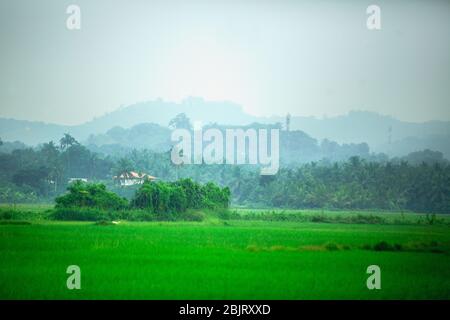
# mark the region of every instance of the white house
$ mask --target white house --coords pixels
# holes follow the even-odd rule
[[[128,186],[142,184],[146,181],[152,181],[157,179],[156,177],[143,173],[139,173],[132,171],[124,173],[118,176],[114,176],[113,179],[118,182],[121,186]]]
[[[68,181],[69,184],[76,181],[87,182],[88,182],[88,179],[86,178],[69,178]]]

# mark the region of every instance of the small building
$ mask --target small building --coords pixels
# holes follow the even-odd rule
[[[124,173],[118,176],[114,176],[113,179],[121,186],[129,186],[142,184],[146,181],[152,181],[157,179],[156,177],[149,175],[145,173],[140,173],[132,171]]]
[[[88,182],[88,179],[86,178],[69,178],[68,181],[69,184],[77,181],[86,182]]]

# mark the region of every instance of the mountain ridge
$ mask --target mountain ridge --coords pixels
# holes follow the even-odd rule
[[[245,125],[256,122],[265,124],[279,122],[284,125],[286,118],[281,116],[261,117],[251,115],[245,112],[239,104],[227,101],[207,101],[202,98],[190,97],[178,102],[171,102],[160,99],[149,101],[141,102],[122,107],[79,125],[62,125],[40,121],[17,120],[10,118],[0,118],[0,137],[5,141],[20,141],[30,145],[35,145],[52,140],[57,141],[65,132],[69,133],[81,141],[85,141],[92,135],[104,134],[115,126],[127,129],[142,123],[153,123],[167,127],[170,120],[177,114],[184,112],[194,122],[200,121],[204,125],[211,123],[218,123],[222,125]],[[402,154],[421,150],[428,148],[443,152],[446,157],[450,157],[450,136],[450,121],[433,120],[420,123],[403,121],[388,115],[382,115],[372,111],[352,110],[346,114],[331,117],[291,116],[290,130],[301,130],[318,140],[330,139],[339,143],[368,143],[371,150],[397,156]]]

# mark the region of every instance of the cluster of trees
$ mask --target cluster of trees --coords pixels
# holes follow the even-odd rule
[[[0,201],[12,203],[15,202],[30,202],[39,199],[51,200],[55,196],[65,191],[69,178],[105,179],[109,176],[114,163],[111,157],[103,157],[90,151],[68,134],[65,134],[57,144],[51,141],[36,148],[20,148],[8,153],[4,152],[0,152]]]
[[[81,181],[76,181],[67,187],[68,193],[55,198],[55,209],[66,208],[93,208],[107,210],[117,210],[126,209],[128,205],[128,201],[124,198],[120,197],[113,192],[107,190],[105,184],[85,183]]]
[[[115,217],[120,216],[110,211],[139,209],[151,214],[161,215],[168,214],[177,214],[185,212],[188,209],[210,209],[227,208],[230,201],[230,191],[227,187],[221,188],[213,183],[208,183],[204,185],[195,182],[190,179],[183,179],[173,182],[146,182],[138,189],[130,202],[126,199],[119,196],[115,193],[107,190],[105,184],[88,183],[77,181],[71,184],[68,188],[68,193],[60,196],[55,199],[55,218],[60,219],[89,220],[93,220],[107,216],[107,215]]]
[[[300,164],[295,162],[296,152],[316,152],[318,147],[312,139],[298,131],[283,131],[281,138],[281,154],[282,166],[276,176],[260,176],[258,167],[246,165],[174,165],[170,158],[170,151],[157,152],[146,149],[127,152],[120,158],[100,155],[89,150],[67,134],[57,144],[50,142],[35,148],[20,148],[8,153],[0,151],[0,202],[14,203],[35,201],[39,199],[50,201],[65,191],[69,178],[84,178],[105,183],[117,193],[127,197],[134,208],[146,208],[160,212],[171,210],[181,211],[191,208],[226,206],[231,198],[234,204],[248,206],[300,208],[372,209],[401,210],[450,213],[450,165],[441,153],[428,150],[412,153],[406,157],[395,159],[375,159],[368,156],[368,148],[366,144],[341,146],[329,141],[324,141],[320,148],[341,159],[348,153],[362,155],[346,161],[332,161],[328,159]],[[159,178],[161,182],[143,185],[138,191],[135,187],[121,188],[113,185],[112,176],[130,171],[144,172]],[[79,205],[97,203],[96,197],[103,192],[100,185],[86,191],[77,184],[70,187],[86,193],[83,198],[78,194]],[[171,127],[191,128],[189,120],[181,115],[170,123]],[[124,199],[119,200],[110,199],[113,207]],[[195,182],[182,178],[192,178]],[[283,140],[283,135],[290,136]]]
[[[190,179],[183,179],[173,182],[144,183],[142,187],[138,190],[130,203],[132,207],[142,209],[148,209],[153,212],[157,213],[174,212],[183,212],[189,209],[196,209],[207,208],[211,209],[220,208],[227,208],[229,204],[231,195],[228,187],[221,188],[215,184],[211,182],[204,185],[197,183]]]
[[[353,156],[349,161],[342,163],[335,163],[330,165],[306,164],[294,169],[282,168],[276,176],[259,176],[257,172],[235,172],[236,179],[231,185],[231,189],[235,203],[245,205],[258,205],[267,207],[306,208],[407,210],[422,212],[450,213],[450,165],[436,163],[431,165],[424,163],[418,166],[411,166],[407,162],[393,163],[385,163],[369,162]]]
[[[371,209],[400,210],[409,210],[421,212],[439,212],[450,213],[450,163],[443,158],[441,153],[427,150],[410,154],[406,157],[383,162],[367,160],[359,157],[352,157],[348,161],[334,162],[327,160],[294,166],[285,166],[274,176],[260,176],[258,168],[246,165],[239,166],[231,165],[184,165],[176,166],[171,163],[169,153],[154,153],[147,150],[139,151],[135,150],[122,160],[124,167],[132,167],[139,171],[150,172],[161,179],[169,181],[189,177],[201,183],[212,181],[220,185],[229,187],[232,195],[232,204],[248,206],[299,208]]]

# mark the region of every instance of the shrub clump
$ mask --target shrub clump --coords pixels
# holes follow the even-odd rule
[[[194,221],[199,222],[204,220],[205,219],[205,215],[203,212],[199,211],[197,211],[189,210],[179,215],[182,220],[189,221]]]
[[[325,244],[325,249],[328,251],[336,251],[340,249],[338,245],[332,242],[330,242]]]
[[[400,251],[402,250],[402,246],[399,244],[389,244],[389,243],[385,241],[381,241],[373,245],[373,250],[378,251]]]
[[[365,250],[384,251],[398,251],[421,252],[444,253],[448,251],[436,241],[430,241],[429,243],[425,242],[414,242],[403,244],[403,245],[395,243],[396,244],[391,244],[385,241],[381,241],[373,245],[366,244],[361,247]]]
[[[32,223],[28,221],[14,220],[0,220],[0,225],[31,225]]]
[[[221,188],[213,183],[208,183],[204,186],[189,179],[182,179],[175,182],[145,182],[137,191],[130,204],[131,208],[148,210],[157,214],[178,213],[183,213],[190,209],[208,209],[227,208],[230,201],[230,192],[229,187]]]
[[[0,220],[39,220],[47,218],[50,213],[50,209],[42,212],[36,211],[28,211],[19,209],[9,208],[0,208]]]
[[[104,184],[91,184],[79,181],[72,184],[68,187],[68,193],[55,199],[56,205],[49,218],[57,220],[80,221],[108,221],[120,219],[135,221],[156,221],[160,220],[169,221],[177,220],[198,221],[204,220],[205,214],[197,209],[226,209],[230,201],[230,192],[228,188],[222,188],[212,183],[201,185],[189,179],[184,179],[174,182],[145,182],[136,192],[130,203],[113,192],[107,190]],[[7,212],[4,218],[9,218]]]
[[[93,221],[112,220],[120,218],[120,212],[116,211],[108,211],[100,209],[94,208],[56,208],[50,218],[57,220],[70,221]]]
[[[101,220],[96,222],[95,221],[95,225],[102,226],[112,226],[117,225],[111,221]]]
[[[352,223],[361,224],[385,224],[386,222],[386,220],[382,217],[374,215],[367,215],[357,214],[356,216],[352,216],[350,219],[351,224]]]
[[[105,184],[91,184],[80,181],[76,181],[67,188],[68,192],[67,194],[60,196],[55,199],[56,204],[55,209],[80,208],[94,208],[104,210],[116,210],[127,209],[128,203],[126,199],[120,197],[116,194],[107,190]]]
[[[184,212],[188,206],[188,202],[186,194],[181,187],[170,183],[162,182],[149,182],[143,184],[136,192],[136,193],[130,204],[131,208],[141,209],[145,209],[156,214],[174,212]]]

